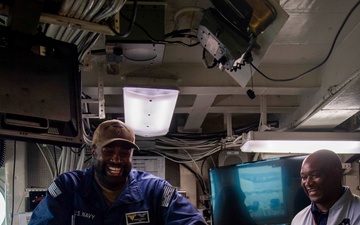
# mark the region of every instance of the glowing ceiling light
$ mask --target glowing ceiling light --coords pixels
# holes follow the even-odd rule
[[[134,129],[136,135],[147,137],[161,136],[167,134],[174,111],[179,91],[172,89],[151,88],[129,87],[124,87],[124,104],[125,122]]]
[[[352,132],[334,133],[336,132],[257,132],[252,131],[242,136],[243,143],[240,149],[244,152],[252,152],[275,153],[311,153],[317,150],[324,149],[332,150],[337,153],[344,154],[360,153],[360,133]]]

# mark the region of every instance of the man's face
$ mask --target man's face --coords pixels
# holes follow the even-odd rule
[[[314,202],[320,209],[322,205],[326,207],[334,202],[333,198],[335,191],[334,187],[335,187],[334,183],[337,178],[332,169],[328,167],[316,159],[310,158],[306,158],[302,166],[300,174],[302,179],[301,184],[304,190],[309,197],[312,202]]]
[[[102,186],[111,190],[118,190],[122,188],[125,184],[127,178],[131,170],[132,166],[132,157],[133,149],[124,145],[120,142],[112,142],[106,146],[93,150],[93,154],[95,158],[94,168],[95,172],[95,175]]]

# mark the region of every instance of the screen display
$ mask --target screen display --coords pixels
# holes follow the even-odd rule
[[[212,214],[212,225],[218,225],[241,224],[243,225],[252,224],[290,224],[294,215],[310,203],[301,186],[300,170],[302,161],[306,156],[296,156],[294,157],[286,157],[266,160],[223,167],[210,169],[211,198]]]

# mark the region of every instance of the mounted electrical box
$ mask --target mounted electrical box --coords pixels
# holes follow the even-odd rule
[[[107,59],[108,63],[112,64],[125,63],[151,65],[162,64],[165,48],[165,44],[161,43],[164,39],[165,3],[154,3],[138,2],[136,7],[133,3],[126,4],[119,13],[118,18],[118,24],[114,26],[119,28],[119,34],[114,36],[106,36],[106,42],[105,40]],[[133,25],[131,25],[134,9],[135,6],[137,9],[135,21]]]
[[[233,65],[237,59],[241,57],[247,50],[250,46],[250,34],[242,30],[237,30],[230,26],[228,22],[221,15],[217,10],[211,8],[205,11],[198,30],[198,38],[200,42],[204,47],[221,65],[227,69],[233,69]]]
[[[75,45],[55,40],[44,36],[27,34],[11,30],[7,28],[0,26],[0,52],[1,56],[0,63],[0,138],[11,139],[41,143],[49,143],[59,145],[80,147],[83,143],[80,99],[81,89],[81,76],[78,63],[77,54],[77,48]]]
[[[257,36],[267,28],[276,18],[276,9],[267,1],[245,1],[225,0],[227,1],[211,0],[215,8],[210,8],[206,10],[200,23],[198,31],[198,38],[204,47],[214,58],[221,68],[231,71],[235,71],[247,62],[252,62],[252,50],[261,48],[256,41]]]

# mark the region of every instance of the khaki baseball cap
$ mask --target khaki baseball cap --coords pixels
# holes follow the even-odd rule
[[[138,150],[139,150],[139,148],[135,143],[135,134],[132,128],[127,125],[123,122],[119,120],[115,119],[111,120],[108,120],[101,123],[96,129],[94,133],[92,141],[92,145],[96,145],[99,149],[107,145],[112,142],[116,141],[120,141],[130,145],[132,147]]]

